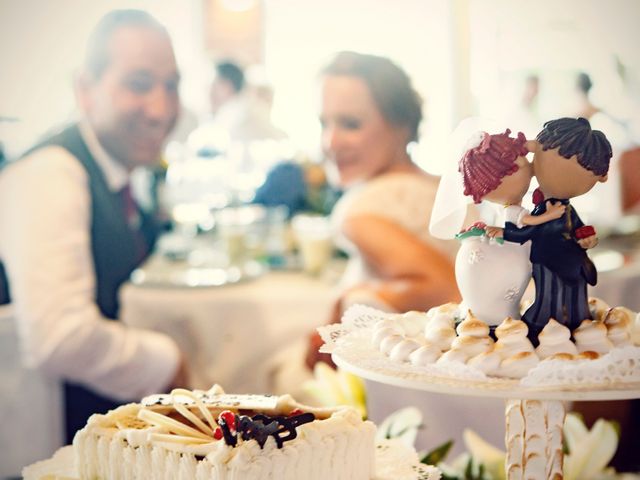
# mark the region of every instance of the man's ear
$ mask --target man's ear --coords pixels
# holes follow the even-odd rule
[[[81,111],[86,112],[90,108],[91,100],[90,101],[91,95],[90,94],[92,81],[89,75],[86,72],[76,73],[74,80],[74,91],[76,99],[78,106]]]

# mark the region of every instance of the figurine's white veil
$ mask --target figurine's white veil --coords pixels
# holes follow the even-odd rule
[[[471,117],[462,121],[455,130],[451,133],[448,144],[447,162],[437,191],[429,227],[432,236],[443,239],[452,239],[462,229],[464,221],[467,215],[468,205],[473,201],[470,195],[465,197],[462,176],[458,170],[458,163],[466,151],[479,145],[485,132],[492,134],[504,132],[507,127],[492,119],[480,117]]]

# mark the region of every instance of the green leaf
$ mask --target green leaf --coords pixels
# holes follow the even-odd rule
[[[464,475],[465,480],[474,480],[473,477],[473,459],[469,457],[469,462],[468,460],[464,473],[465,477]]]
[[[424,464],[433,465],[437,465],[443,461],[447,456],[454,443],[453,440],[448,440],[450,441],[444,443],[425,454],[420,461]]]

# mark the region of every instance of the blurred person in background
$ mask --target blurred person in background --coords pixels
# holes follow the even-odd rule
[[[460,301],[454,271],[454,257],[459,245],[456,241],[436,239],[430,235],[428,227],[439,180],[427,174],[414,163],[407,152],[407,146],[418,139],[418,129],[422,118],[421,101],[405,72],[387,58],[342,51],[322,72],[321,108],[322,144],[328,166],[345,193],[335,206],[332,216],[337,244],[349,254],[349,261],[342,280],[342,293],[335,305],[333,322],[339,321],[343,312],[352,304],[363,304],[391,312],[424,311],[441,304]],[[454,437],[460,451],[463,428],[471,428],[497,443],[503,435],[495,426],[503,423],[504,411],[502,401],[491,399],[477,400],[470,409],[468,399],[434,394],[367,382],[369,418],[377,422],[406,405],[419,405],[427,428],[420,431],[417,441],[417,448],[437,445]],[[328,358],[317,353],[321,341],[313,334],[307,358],[308,366]]]
[[[246,74],[243,68],[233,61],[223,61],[215,65],[215,76],[209,89],[210,115],[189,136],[187,142],[187,150],[190,156],[202,159],[214,159],[225,173],[214,180],[229,196],[231,204],[242,204],[250,202],[254,197],[256,189],[264,182],[267,172],[277,163],[287,159],[291,156],[286,134],[274,125],[271,120],[271,112],[273,93],[270,85],[260,79],[256,79]],[[260,67],[256,66],[249,71],[258,71]]]
[[[613,155],[611,159],[607,182],[596,185],[589,194],[575,199],[575,207],[580,210],[584,220],[601,228],[603,234],[616,225],[622,216],[623,212],[623,204],[622,181],[620,167],[620,156],[626,151],[632,147],[631,137],[625,125],[611,113],[593,103],[592,98],[592,89],[594,85],[590,76],[584,72],[579,72],[575,78],[575,105],[573,116],[587,118],[593,130],[598,130],[604,133],[611,144]]]
[[[524,81],[521,95],[517,107],[507,115],[507,125],[514,131],[520,131],[524,133],[527,138],[534,138],[542,127],[538,112],[538,103],[540,80],[537,74],[531,74],[526,77]]]
[[[439,180],[425,173],[412,160],[407,151],[408,143],[417,141],[419,125],[422,119],[421,100],[414,90],[406,73],[386,58],[343,51],[323,70],[321,100],[322,147],[330,173],[345,193],[335,207],[332,216],[337,245],[349,255],[349,261],[341,282],[342,293],[335,306],[332,322],[337,322],[349,305],[361,302],[392,313],[427,309],[459,298],[455,280],[453,260],[457,246],[455,242],[439,240],[430,236],[428,229],[429,220]],[[314,336],[307,360],[310,367],[317,361],[318,337]]]
[[[273,92],[269,86],[264,84],[257,85],[249,84],[244,71],[238,64],[232,61],[223,61],[216,64],[215,69],[215,76],[210,87],[209,95],[211,116],[189,136],[188,142],[193,150],[205,156],[215,156],[226,151],[230,145],[235,143],[246,144],[250,142],[271,139],[278,140],[286,138],[286,134],[272,124],[270,117],[273,97]]]
[[[78,429],[83,427],[91,414],[115,408],[119,404],[174,387],[187,385],[187,369],[175,341],[162,334],[128,328],[118,322],[118,289],[151,250],[157,233],[153,215],[139,208],[129,192],[129,175],[135,167],[155,165],[159,160],[164,142],[175,124],[179,108],[179,78],[170,37],[164,27],[145,11],[120,9],[104,16],[93,31],[75,90],[81,120],[31,149],[25,156],[4,168],[0,175],[0,257],[6,271],[9,288],[0,304],[12,301],[25,363],[64,381],[66,442],[70,442]]]

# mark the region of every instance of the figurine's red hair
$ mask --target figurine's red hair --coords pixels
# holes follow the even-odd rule
[[[520,156],[524,156],[529,152],[524,145],[527,140],[522,132],[518,133],[517,138],[508,137],[511,132],[509,128],[502,134],[490,135],[484,131],[482,141],[478,146],[466,151],[459,163],[459,171],[463,176],[464,195],[471,195],[475,203],[480,203],[484,196],[494,190],[500,185],[502,178],[516,172],[519,168],[515,161]]]

